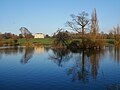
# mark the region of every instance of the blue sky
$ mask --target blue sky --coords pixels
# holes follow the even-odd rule
[[[42,33],[51,35],[59,28],[64,28],[65,26],[66,21],[70,21],[71,19],[70,14],[74,14],[76,15],[82,12],[83,11],[87,12],[89,15],[90,18],[91,16],[91,14],[94,8],[96,8],[99,21],[100,32],[101,31],[108,32],[113,27],[119,24],[120,24],[120,0],[0,0],[0,32],[4,33],[5,32],[11,32],[17,34],[18,34],[21,32],[19,31],[20,27],[25,27],[29,29],[33,34],[38,33]]]

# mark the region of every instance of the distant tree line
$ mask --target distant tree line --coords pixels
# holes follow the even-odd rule
[[[84,11],[81,13],[77,15],[72,14],[71,17],[72,17],[72,21],[67,21],[66,26],[68,27],[63,29],[58,29],[55,35],[53,36],[55,37],[54,41],[55,47],[64,47],[76,49],[78,48],[85,49],[89,48],[90,49],[99,49],[106,45],[110,44],[114,44],[116,47],[116,45],[120,45],[120,28],[119,24],[118,26],[113,28],[113,30],[112,30],[108,33],[100,32],[99,28],[98,19],[96,11],[96,9],[94,9],[91,16],[91,19],[88,18],[88,13],[84,12]],[[71,30],[73,31],[71,34]]]
[[[100,32],[99,27],[97,14],[96,9],[94,9],[91,16],[91,19],[88,18],[88,13],[84,12],[84,11],[81,13],[77,15],[72,14],[70,15],[72,19],[71,21],[67,21],[66,24],[66,28],[62,28],[57,30],[53,35],[52,37],[51,37],[48,35],[45,36],[45,38],[52,38],[54,40],[53,43],[54,47],[64,48],[62,47],[64,47],[76,49],[80,48],[85,49],[89,48],[91,49],[96,48],[94,49],[99,49],[106,45],[110,45],[111,44],[117,46],[119,46],[120,44],[120,26],[118,25],[112,29],[109,33]],[[34,38],[34,37],[30,31],[25,27],[21,27],[19,30],[21,31],[21,34],[17,35],[10,33],[0,33],[0,46],[7,45],[17,45],[18,43],[18,39],[25,39],[27,43],[30,40]]]
[[[19,45],[19,44],[18,40],[21,39],[27,40],[26,41],[26,43],[29,44],[28,41],[34,38],[34,37],[30,31],[25,27],[21,27],[20,29],[21,33],[18,35],[14,34],[10,32],[0,33],[0,46],[10,46]],[[47,35],[46,34],[45,38],[49,38],[51,36]]]

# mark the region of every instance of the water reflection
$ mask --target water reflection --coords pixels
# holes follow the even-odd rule
[[[77,57],[81,60],[76,60],[76,62],[81,61],[83,68],[84,69],[86,62],[89,62],[91,70],[91,75],[92,73],[93,78],[96,78],[98,69],[99,67],[99,62],[102,57],[101,55],[104,55],[105,53],[109,53],[111,58],[117,63],[120,63],[120,47],[107,47],[106,50],[102,51],[104,50],[99,51],[99,50],[94,51],[90,50],[92,51],[87,50],[89,51],[83,51],[81,50],[77,51],[75,50],[71,52],[70,50],[66,49],[52,49],[53,55],[50,55],[50,59],[54,61],[58,66],[62,66],[64,62],[68,61],[73,58],[72,56],[74,52],[74,54],[78,54],[80,55],[76,57],[77,59]],[[28,62],[29,59],[31,59],[34,53],[34,52],[38,54],[41,54],[45,52],[45,51],[48,52],[49,52],[50,48],[49,47],[41,46],[36,46],[31,48],[29,47],[30,48],[24,47],[1,47],[0,50],[0,59],[2,59],[2,56],[5,55],[10,55],[21,54],[25,54],[22,57],[22,59],[20,59],[22,64],[23,62],[24,64]]]
[[[54,55],[50,56],[50,59],[54,61],[58,66],[62,66],[63,63],[71,59],[72,61],[72,63],[70,67],[68,68],[67,69],[67,75],[71,77],[72,79],[72,81],[80,80],[84,82],[88,82],[90,77],[92,76],[95,79],[97,79],[98,71],[99,67],[99,63],[101,59],[101,57],[103,57],[105,53],[104,54],[104,50],[98,50],[94,51],[86,50],[87,51],[83,50],[75,51],[72,53],[70,53],[70,50],[64,49],[53,49],[53,51]]]
[[[67,75],[71,75],[72,77],[72,81],[78,80],[82,80],[83,82],[87,82],[89,77],[89,65],[87,64],[88,62],[89,61],[84,58],[86,58],[85,53],[85,51],[80,52],[82,53],[78,53],[78,55],[72,60],[74,60],[73,64],[69,69],[68,67],[67,74]]]
[[[114,58],[118,64],[119,62],[120,64],[120,47],[115,47],[114,52],[115,56],[114,54]]]
[[[107,86],[107,90],[120,90],[120,83],[113,83],[115,84],[109,85]]]
[[[37,54],[41,54],[45,52],[45,48],[42,44],[41,46],[35,46],[35,51]]]
[[[119,90],[120,88],[120,71],[119,73],[120,65],[120,48],[116,47],[106,47],[105,50],[77,50],[71,51],[67,49],[55,49],[47,47],[42,46],[38,46],[36,47],[15,47],[0,49],[0,57],[4,59],[0,61],[1,70],[0,68],[1,72],[0,76],[2,81],[4,78],[7,83],[11,79],[10,83],[11,82],[13,81],[13,75],[18,75],[15,77],[19,78],[17,81],[21,80],[20,85],[20,87],[25,85],[29,87],[30,85],[34,87],[38,86],[39,87],[42,85],[48,87],[45,85],[50,85],[50,88],[53,84],[54,85],[58,88],[52,87],[53,88],[57,90],[60,87],[58,87],[60,84],[67,87],[68,90],[73,89],[73,87],[77,89],[85,89],[90,90],[88,89],[94,90],[98,89],[103,90]],[[19,59],[10,61],[9,59],[16,59],[19,55]],[[23,73],[24,69],[25,68],[28,70],[29,71]],[[22,79],[23,80],[27,81],[21,85]],[[31,60],[33,60],[30,64],[26,64]],[[25,64],[27,66],[23,67],[21,64]],[[21,76],[27,76],[27,78],[21,77],[19,76],[23,75]],[[46,58],[49,58],[49,61],[47,62]],[[55,64],[57,67],[61,67],[60,68],[56,68]],[[45,82],[49,80],[51,82]],[[10,85],[10,86],[14,85],[15,87],[15,84]],[[7,57],[6,55],[11,55]],[[44,85],[43,84],[43,80],[44,82],[45,80]],[[27,74],[28,75],[30,76],[28,78]],[[5,79],[5,75],[7,78]],[[28,68],[26,68],[26,67],[30,67]],[[114,60],[115,62],[112,61]],[[36,84],[39,83],[41,84]]]
[[[24,54],[22,57],[21,61],[20,59],[21,63],[25,64],[29,61],[28,60],[32,58],[34,51],[34,47],[1,47],[0,50],[0,59],[2,59],[2,55],[9,55],[14,54],[12,55],[20,54]]]
[[[21,57],[20,61],[22,64],[26,64],[32,57],[34,53],[34,52],[38,54],[41,54],[45,52],[46,50],[48,52],[50,48],[49,47],[41,46],[30,47],[18,46],[14,47],[12,46],[10,47],[0,47],[0,59],[2,59],[2,56],[5,55],[9,55],[14,54],[12,55],[20,54],[21,55],[22,53],[22,57]]]
[[[57,49],[52,49],[53,53],[53,55],[50,55],[50,60],[51,60],[59,66],[63,66],[64,62],[70,61],[68,60],[72,57],[71,56],[70,50],[63,48],[62,49],[60,48]]]
[[[3,57],[1,56],[4,55],[9,55],[14,54],[12,55],[17,54],[23,53],[24,49],[24,47],[0,47],[0,57]],[[1,58],[0,58],[0,59],[1,59]]]
[[[98,74],[99,64],[100,59],[101,55],[104,55],[104,52],[99,50],[95,50],[97,51],[82,51],[82,52],[78,54],[77,59],[74,59],[74,65],[68,69],[68,75],[72,74],[72,79],[73,81],[78,80],[80,80],[84,82],[88,82],[91,75],[92,75],[93,78],[96,79]]]
[[[41,54],[45,52],[45,51],[49,51],[48,47],[42,46],[43,45],[39,46],[31,47],[27,47],[23,50],[25,50],[23,57],[22,55],[21,63],[23,64],[27,64],[28,62],[32,57],[35,51],[36,54]]]
[[[97,51],[93,51],[89,52],[90,54],[89,58],[91,67],[91,73],[93,78],[96,79],[97,79],[98,71],[99,67],[99,63],[101,59],[101,57],[104,57],[105,53],[105,51],[103,50],[95,50]]]
[[[32,57],[34,53],[34,47],[26,47],[25,50],[23,57],[22,55],[21,63],[24,64],[28,63],[28,62]]]
[[[109,52],[111,55],[110,54],[111,58],[114,58],[112,59],[116,61],[114,62],[120,63],[120,47],[107,47],[109,48]]]

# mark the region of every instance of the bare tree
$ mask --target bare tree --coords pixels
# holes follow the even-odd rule
[[[67,23],[69,27],[73,30],[78,32],[79,34],[81,31],[82,30],[83,35],[85,31],[85,26],[88,25],[89,21],[88,17],[87,19],[88,14],[89,13],[87,13],[83,11],[83,12],[76,16],[77,15],[72,14],[71,16],[73,19],[73,21],[71,22],[68,21]]]
[[[99,29],[97,16],[96,9],[94,9],[92,13],[91,26],[91,33],[95,35],[99,33]]]
[[[71,29],[79,33],[82,33],[82,35],[80,34],[82,37],[82,43],[84,47],[85,35],[85,31],[87,28],[85,27],[89,24],[88,13],[87,13],[83,11],[83,12],[76,16],[77,15],[72,14],[71,16],[73,19],[73,21],[71,22],[68,21],[67,24]]]
[[[120,37],[120,26],[118,24],[118,26],[113,28],[114,36],[115,40],[119,41]]]
[[[26,38],[27,39],[31,38],[32,37],[32,33],[26,28],[25,27],[21,27],[20,29],[22,36]]]
[[[91,16],[92,16],[91,21],[91,29],[89,35],[87,36],[87,40],[88,48],[94,48],[95,50],[95,48],[99,49],[103,47],[106,43],[106,40],[104,34],[100,33],[99,32],[99,28],[97,14],[96,9],[94,9]],[[88,44],[88,42],[89,42],[89,43]],[[101,42],[102,42],[102,43],[101,44]]]
[[[92,41],[95,42],[96,42],[97,39],[100,39],[99,32],[99,28],[97,16],[96,9],[94,9],[92,13],[91,26],[90,36],[89,39],[90,37]]]

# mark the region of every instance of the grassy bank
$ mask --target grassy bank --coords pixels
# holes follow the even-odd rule
[[[29,46],[34,45],[51,45],[53,41],[53,39],[49,38],[33,39],[35,38],[27,40],[24,38],[20,39],[16,39],[18,40],[16,41],[12,39],[5,39],[1,41],[0,42],[0,46],[11,46],[20,45],[25,46],[28,45],[26,46],[31,45]]]
[[[25,46],[28,45],[26,46],[33,45],[52,45],[54,40],[53,38],[47,38],[33,39],[35,38],[27,40],[24,38],[21,39],[17,39],[17,41],[10,39],[5,39],[1,41],[0,42],[0,46],[9,46],[20,45]],[[107,41],[108,45],[112,45],[110,44],[114,45],[115,44],[115,40],[113,39],[106,39],[106,43]],[[78,41],[80,41],[79,38]],[[75,38],[75,40],[76,40],[76,39]],[[71,42],[71,41],[70,40],[70,42]],[[102,42],[101,41],[101,43],[102,43]]]
[[[21,45],[22,44],[29,43],[36,44],[34,43],[38,44],[36,43],[46,45],[52,44],[53,39],[49,38],[41,38],[39,39],[28,39],[30,40],[22,39],[18,39],[18,43]]]

